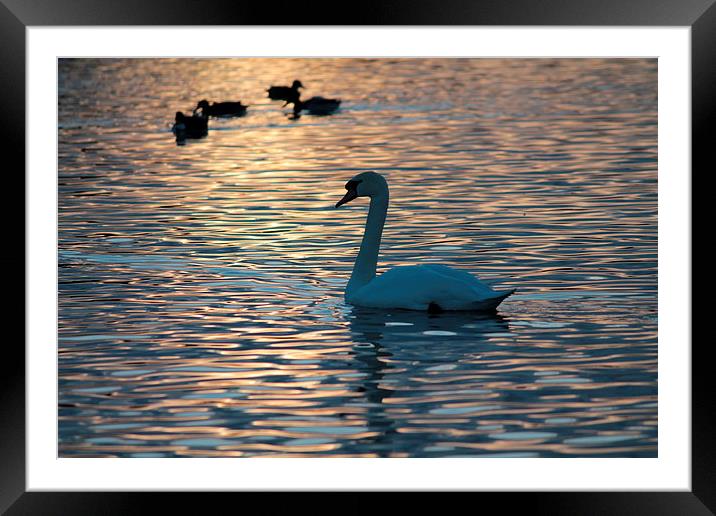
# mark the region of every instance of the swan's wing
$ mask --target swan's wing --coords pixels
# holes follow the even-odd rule
[[[451,278],[469,285],[476,289],[483,290],[487,293],[494,292],[487,284],[479,280],[478,277],[464,270],[454,268],[439,264],[424,264],[417,267],[429,270],[437,274]]]
[[[454,268],[439,264],[425,264],[420,267],[432,269],[435,273],[451,278],[468,286],[478,295],[474,298],[470,301],[469,309],[474,310],[493,310],[505,299],[514,293],[517,289],[512,289],[501,291],[497,291],[493,289],[487,284],[481,281],[475,276],[463,270]]]
[[[445,310],[482,310],[494,308],[510,293],[496,292],[467,272],[431,264],[427,265],[398,267],[392,269],[377,277],[356,292],[349,301],[358,305],[382,308],[404,308],[418,310],[426,310],[431,303],[435,303]]]

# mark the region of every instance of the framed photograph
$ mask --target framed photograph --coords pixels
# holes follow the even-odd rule
[[[25,224],[10,223],[8,241],[25,241],[25,253],[9,253],[8,266],[24,270],[26,347],[17,351],[4,383],[3,487],[0,507],[10,514],[125,513],[145,505],[150,492],[350,491],[355,499],[371,491],[457,491],[509,499],[510,508],[548,514],[614,513],[711,514],[714,506],[710,406],[701,351],[691,345],[691,169],[713,167],[705,130],[714,120],[716,9],[710,0],[689,3],[593,2],[531,4],[523,0],[488,6],[465,2],[368,5],[345,27],[329,17],[276,13],[274,6],[153,2],[149,7],[105,2],[2,2],[1,9],[6,153],[25,163],[25,174],[7,172],[25,194],[26,207],[7,202],[6,221],[27,213]]]

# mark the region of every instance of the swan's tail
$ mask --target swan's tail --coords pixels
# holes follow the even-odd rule
[[[483,311],[492,311],[496,309],[502,301],[514,293],[517,289],[511,289],[507,291],[496,292],[496,296],[479,301],[473,303],[474,310]]]

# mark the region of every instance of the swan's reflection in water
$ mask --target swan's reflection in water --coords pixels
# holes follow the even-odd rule
[[[456,336],[469,334],[470,342],[480,344],[480,337],[485,338],[492,334],[509,331],[508,319],[497,312],[487,313],[480,313],[456,311],[431,314],[422,311],[400,310],[386,310],[356,307],[352,307],[348,315],[351,334],[357,344],[365,342],[376,344],[383,342],[404,342],[406,337],[418,337],[433,342],[440,341],[434,337]]]
[[[411,449],[411,455],[415,455],[415,447],[424,448],[431,443],[419,443],[420,433],[404,433],[412,425],[425,423],[420,419],[440,417],[444,395],[457,389],[453,382],[441,380],[441,374],[460,368],[474,371],[481,352],[490,346],[490,337],[509,334],[508,319],[496,313],[482,314],[463,312],[446,312],[439,314],[402,310],[391,311],[354,307],[347,315],[351,337],[354,342],[356,369],[365,375],[357,391],[363,393],[363,405],[367,408],[366,423],[375,436],[363,440],[363,445],[370,441],[372,450],[380,455],[395,456],[394,451]],[[466,396],[470,398],[470,392],[478,394],[478,404],[488,391],[474,388],[468,376],[456,377],[457,382],[465,388]]]

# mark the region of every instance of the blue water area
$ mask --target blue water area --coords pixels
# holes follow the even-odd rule
[[[70,457],[657,457],[657,61],[650,59],[65,59],[59,61],[59,251],[59,455]],[[437,262],[468,271],[498,289],[518,288],[493,314],[364,309],[346,304],[343,295],[363,232],[367,203],[360,199],[334,210],[350,177],[372,169],[387,178],[391,195],[378,268]],[[245,117],[211,119],[206,138],[177,142],[171,131],[175,111],[189,112],[202,99],[248,103]],[[292,117],[292,109],[265,97],[269,84],[289,84],[298,77],[306,87],[304,95],[342,99],[341,108],[333,115]]]

